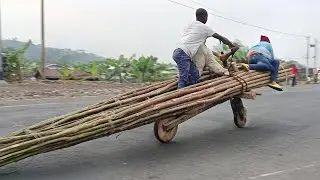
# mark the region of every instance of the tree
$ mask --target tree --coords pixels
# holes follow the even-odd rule
[[[157,59],[151,56],[152,57],[145,57],[143,56],[138,59],[139,60],[134,59],[131,64],[131,69],[130,74],[131,72],[132,76],[143,82],[147,80],[146,79],[150,80],[153,77],[151,77],[155,72],[155,66]]]
[[[172,76],[172,66],[167,64],[157,62],[158,58],[151,56],[145,57],[143,56],[138,59],[136,60],[137,59],[132,60],[130,74],[131,72],[132,77],[137,78],[139,81],[144,82],[149,82],[167,79]]]
[[[97,74],[97,66],[96,62],[92,62],[90,70],[90,74],[94,76],[98,75]]]
[[[70,67],[68,64],[64,64],[62,69],[60,70],[59,71],[59,72],[64,80],[68,80],[72,79],[72,75],[74,68]]]
[[[130,65],[130,62],[131,58],[129,59],[125,58],[122,54],[119,58],[120,59],[116,59],[110,58],[106,59],[106,64],[108,68],[108,72],[105,72],[105,75],[107,79],[110,79],[115,78],[119,79],[119,80],[121,84],[127,75],[129,71],[131,63]]]
[[[240,48],[238,50],[234,55],[235,56],[233,56],[236,61],[239,62],[244,62],[246,58],[249,51],[249,47],[244,45],[243,45],[241,41],[236,39],[233,43]]]
[[[31,43],[31,40],[28,41],[28,42],[24,44],[24,46],[16,50],[12,49],[7,49],[5,53],[7,54],[8,66],[8,74],[6,75],[6,79],[10,81],[17,81],[21,82],[23,79],[23,72],[25,68],[25,65],[24,54]]]

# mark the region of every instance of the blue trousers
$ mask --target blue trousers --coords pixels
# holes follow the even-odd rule
[[[199,74],[198,70],[194,64],[192,63],[191,59],[183,50],[178,48],[179,49],[174,50],[173,54],[173,58],[177,65],[179,73],[178,89],[186,87],[188,85],[189,73],[190,75],[190,85],[192,85],[198,83],[199,78]]]
[[[293,77],[292,80],[292,86],[293,88],[296,84],[297,86],[296,77]]]
[[[271,72],[271,80],[275,82],[277,82],[278,75],[279,61],[275,59],[270,59],[266,57],[261,54],[255,54],[250,57],[249,58],[249,66],[251,70],[263,71],[267,71]]]

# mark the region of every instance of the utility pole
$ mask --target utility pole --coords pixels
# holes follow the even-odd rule
[[[45,20],[44,5],[44,0],[41,0],[41,73],[42,77],[44,75],[44,71],[46,59],[45,44],[45,22],[44,18]]]
[[[317,52],[317,39],[315,39],[314,44],[310,44],[310,47],[314,48],[314,57],[313,55],[314,64],[313,71],[314,83],[317,83],[317,54],[316,56]]]
[[[317,63],[317,46],[318,42],[316,38],[315,40],[314,45],[314,82],[317,83],[318,82],[318,78]]]
[[[316,38],[314,44],[314,68],[317,68],[317,46],[318,42]]]
[[[306,63],[306,68],[305,71],[306,69],[305,75],[306,73],[306,80],[308,80],[309,74],[309,54],[310,40],[310,36],[308,36],[306,37],[307,43],[307,48]]]
[[[0,3],[0,80],[1,82],[4,78],[3,66],[2,51],[2,29],[1,14],[1,0]]]

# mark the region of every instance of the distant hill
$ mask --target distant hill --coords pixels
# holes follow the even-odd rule
[[[47,62],[50,63],[66,63],[73,64],[82,63],[86,63],[92,60],[100,60],[105,58],[92,53],[88,53],[83,50],[76,50],[66,49],[52,48],[48,47],[47,49],[46,47],[46,54]],[[31,44],[25,54],[25,58],[28,60],[40,61],[41,57],[41,45]],[[3,40],[3,44],[4,48],[10,48],[17,49],[23,46],[26,42],[22,42],[17,40]]]

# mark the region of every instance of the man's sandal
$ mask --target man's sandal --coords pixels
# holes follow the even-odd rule
[[[251,70],[250,69],[249,65],[244,63],[240,63],[241,66],[247,71]]]
[[[283,91],[282,87],[278,84],[269,84],[268,86],[273,89],[277,90],[278,91]]]

